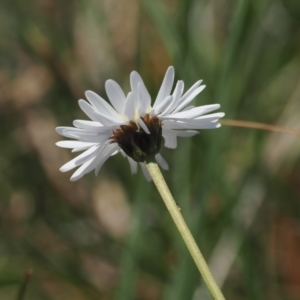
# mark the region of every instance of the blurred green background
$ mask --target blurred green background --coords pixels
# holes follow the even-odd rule
[[[54,146],[62,138],[53,131],[56,126],[71,126],[73,119],[86,119],[76,101],[84,96],[84,91],[91,89],[107,99],[104,89],[105,79],[115,79],[128,93],[130,71],[140,72],[151,94],[155,97],[167,67],[174,64],[177,78],[185,81],[187,88],[200,78],[208,86],[196,100],[196,104],[220,103],[227,119],[247,120],[300,129],[300,0],[187,0],[183,1],[159,0],[60,0],[1,0],[0,6],[0,299],[16,299],[26,271],[34,270],[23,299],[67,300],[104,299],[130,300],[187,299],[200,300],[211,299],[153,184],[147,183],[140,172],[132,177],[127,161],[120,155],[109,159],[96,178],[93,173],[74,183],[69,182],[70,173],[60,173],[58,169],[74,156],[68,151]],[[171,190],[227,299],[300,299],[300,142],[298,136],[222,126],[219,130],[203,130],[200,135],[188,139],[180,138],[177,150],[161,150],[170,165],[170,171],[164,173]]]

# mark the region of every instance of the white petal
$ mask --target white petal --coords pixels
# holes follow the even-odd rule
[[[80,107],[84,112],[91,120],[96,121],[94,114],[95,110],[93,107],[84,100],[82,99],[81,98],[78,102]]]
[[[65,128],[66,128],[68,127],[59,126],[61,127],[56,127],[55,130],[59,135],[63,135],[63,132]]]
[[[179,101],[180,97],[181,98],[184,88],[184,82],[181,80],[180,79],[177,83],[172,95],[173,95],[173,97],[175,101]]]
[[[190,97],[190,95],[194,93],[195,90],[199,87],[203,80],[199,80],[179,99],[181,100],[177,102],[177,106],[181,104],[179,103],[185,102],[186,99]],[[176,111],[178,111],[176,106],[175,112]]]
[[[83,151],[89,148],[90,148],[90,146],[86,146],[86,147],[75,148],[70,152],[74,153]]]
[[[157,115],[161,113],[163,114],[168,107],[172,102],[173,100],[173,96],[167,96],[166,98],[157,105],[156,105],[155,109],[153,106],[153,111],[152,113]]]
[[[132,71],[130,77],[130,82],[132,91],[137,94],[140,94],[140,98],[142,102],[149,102],[149,104],[147,108],[150,106],[151,102],[151,98],[149,93],[140,75],[135,71]]]
[[[126,122],[123,120],[118,120],[108,115],[100,113],[101,112],[94,112],[94,118],[105,126],[110,126],[123,124]]]
[[[112,80],[107,80],[105,84],[105,89],[110,101],[118,113],[123,114],[126,100],[125,94],[124,93],[120,86],[114,81]]]
[[[71,127],[59,127],[55,129],[59,134],[63,135],[63,136],[75,139],[79,139],[81,137],[79,136],[91,135],[91,134],[95,135],[97,133],[92,133],[83,129]]]
[[[141,118],[138,118],[138,122],[139,124],[142,128],[147,134],[150,134],[150,132],[148,128],[144,122]]]
[[[69,129],[66,133],[65,136],[70,136],[75,139],[80,139],[78,140],[95,143],[100,143],[105,141],[113,134],[109,131],[105,132],[98,132],[85,131],[79,132],[81,131],[75,131],[80,129],[77,128],[73,128],[73,130]]]
[[[73,138],[75,137],[71,134],[70,134],[65,130],[67,129],[71,129],[69,128],[73,129],[73,127],[67,127],[61,126],[63,127],[56,127],[55,130],[58,134],[69,138]]]
[[[120,120],[122,119],[119,113],[118,113],[102,98],[97,94],[91,91],[86,91],[85,94],[87,98],[92,105],[95,109],[97,111],[103,114],[105,114],[109,115],[114,118]]]
[[[212,121],[216,119],[218,120],[219,119],[225,116],[225,113],[221,112],[220,113],[216,113],[202,116],[196,118],[195,120],[201,120]]]
[[[84,120],[74,120],[73,123],[74,126],[78,128],[87,130],[92,131],[101,131],[106,128],[104,125],[99,122]]]
[[[218,122],[220,118],[224,117],[225,114],[223,113],[213,113],[215,114],[210,114],[201,116],[196,118],[186,119],[188,118],[182,119],[178,119],[174,118],[174,119],[171,118],[167,120],[163,120],[163,124],[172,124],[175,122],[181,123],[185,123],[197,125],[204,124],[212,122],[214,123]]]
[[[170,95],[173,84],[174,78],[174,69],[172,66],[168,68],[161,86],[155,102],[153,106],[153,108],[154,108],[161,103],[160,102],[164,100],[166,97]]]
[[[169,170],[169,167],[167,163],[163,157],[162,157],[159,153],[155,155],[155,158],[157,162],[162,168],[162,169],[167,170]]]
[[[132,174],[136,174],[137,172],[138,167],[138,163],[128,156],[127,157],[130,165],[131,171]]]
[[[103,159],[102,156],[102,150],[106,148],[108,144],[104,144],[100,146],[97,152],[97,155],[95,155],[88,160],[85,164],[85,166],[81,166],[73,175],[71,178],[72,181],[76,180],[80,178],[84,175],[88,173],[97,167],[99,161]],[[77,177],[78,176],[80,177]]]
[[[95,175],[99,175],[98,174],[102,166],[109,157],[115,154],[116,150],[120,147],[116,144],[108,144],[106,148],[104,148],[100,154],[99,158],[97,160],[97,165],[95,171]]]
[[[189,110],[193,108],[196,108],[194,107],[196,106],[192,105],[190,106],[189,106],[185,108],[182,110],[180,111],[185,111]]]
[[[173,100],[168,107],[164,112],[163,115],[169,114],[171,112],[178,106],[178,104],[180,101],[181,96],[183,92],[184,86],[184,82],[182,81],[178,81],[172,95],[173,96]]]
[[[98,157],[93,157],[87,161],[78,168],[71,177],[70,180],[74,182],[82,177],[86,174],[86,170],[92,166],[93,169],[95,166],[95,162],[97,158]]]
[[[95,155],[99,148],[99,145],[95,145],[97,146],[94,146],[84,152],[67,163],[60,168],[61,173],[62,172],[66,172],[84,163],[90,159],[91,157]]]
[[[195,130],[180,130],[164,129],[163,127],[163,130],[162,135],[165,136],[170,135],[174,135],[180,137],[189,137],[193,136],[197,134],[199,134],[199,132]]]
[[[143,83],[139,83],[138,86],[138,95],[140,104],[139,113],[140,116],[144,116],[150,107],[151,105],[151,98],[146,88]]]
[[[183,122],[173,122],[169,121],[171,122],[166,122],[163,124],[163,128],[168,129],[211,129],[220,127],[220,124],[215,122],[199,122],[195,123]]]
[[[110,132],[115,129],[118,128],[119,128],[120,124],[118,124],[107,126],[102,125],[100,122],[91,121],[81,120],[74,120],[73,123],[74,126],[80,129],[83,129],[90,132],[95,132],[99,133],[104,132]]]
[[[143,173],[146,179],[146,180],[150,182],[152,179],[147,168],[144,163],[139,163]]]
[[[90,147],[95,145],[95,143],[84,142],[80,141],[60,141],[55,144],[58,146],[64,148],[75,148],[80,147],[78,148],[85,147]]]
[[[204,84],[196,89],[186,97],[182,97],[182,98],[179,105],[178,106],[174,111],[174,113],[179,111],[181,110],[193,100],[206,86]]]
[[[136,99],[136,95],[134,93],[130,92],[127,97],[126,106],[124,111],[124,115],[129,119],[127,120],[134,120],[135,116],[136,108],[135,110]]]
[[[130,82],[131,90],[136,93],[138,92],[138,84],[143,81],[141,77],[138,72],[134,71],[132,71],[130,75]]]
[[[76,133],[74,134],[81,133],[88,133],[88,134],[91,132],[85,129],[72,127],[61,127],[62,131],[61,129],[62,134],[69,133],[73,133],[71,134]],[[90,134],[94,134],[96,133],[92,133]]]
[[[185,111],[179,112],[165,116],[160,117],[160,119],[189,119],[198,117],[202,115],[218,109],[220,108],[220,105],[218,104],[213,104],[211,105],[206,105],[193,108]]]
[[[177,137],[174,135],[175,136],[171,135],[166,135],[167,136],[164,136],[165,142],[164,146],[168,148],[175,149],[177,146]]]
[[[100,146],[97,153],[96,158],[93,164],[92,164],[87,168],[86,168],[84,172],[85,172],[85,174],[89,173],[90,172],[94,169],[96,170],[96,168],[98,165],[99,160],[101,162],[103,154],[103,150],[110,144],[106,143],[105,143],[101,145]]]

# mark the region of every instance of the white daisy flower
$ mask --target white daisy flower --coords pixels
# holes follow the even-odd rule
[[[56,131],[61,135],[75,140],[61,141],[55,144],[64,148],[71,148],[73,152],[84,151],[82,153],[61,167],[60,171],[65,172],[79,167],[71,177],[71,182],[79,179],[84,175],[95,169],[96,176],[105,161],[111,156],[120,152],[129,162],[132,173],[137,173],[138,163],[141,167],[146,179],[151,180],[145,163],[154,159],[163,169],[167,170],[169,166],[159,152],[161,147],[163,136],[165,147],[173,149],[177,147],[177,137],[188,137],[197,134],[199,129],[211,129],[220,127],[218,120],[225,115],[221,112],[210,114],[206,114],[220,108],[219,104],[206,105],[197,107],[188,105],[206,87],[200,83],[203,81],[198,81],[183,95],[184,84],[181,80],[177,82],[175,89],[171,92],[174,80],[174,67],[169,67],[166,73],[158,94],[152,106],[150,95],[140,75],[135,71],[131,72],[130,81],[132,91],[126,96],[118,84],[112,80],[106,81],[105,90],[112,105],[108,104],[103,98],[91,91],[84,93],[89,102],[79,99],[79,106],[91,120],[75,120],[72,124],[76,127],[57,127]]]

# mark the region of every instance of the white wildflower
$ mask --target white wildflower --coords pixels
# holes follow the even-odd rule
[[[139,163],[146,178],[150,181],[150,176],[144,164],[154,158],[163,169],[168,169],[168,164],[159,153],[163,136],[165,147],[173,149],[177,147],[177,137],[188,137],[197,134],[199,129],[211,129],[220,127],[218,120],[224,116],[222,112],[207,114],[220,108],[219,104],[199,106],[188,106],[191,102],[205,87],[199,80],[183,95],[184,85],[183,81],[178,81],[173,92],[171,92],[174,80],[174,68],[169,66],[158,94],[152,107],[150,95],[142,79],[138,73],[134,71],[130,75],[131,92],[126,96],[118,84],[112,80],[108,80],[105,85],[106,92],[112,105],[108,104],[103,98],[91,91],[84,93],[89,102],[79,99],[79,106],[91,120],[75,120],[72,124],[76,127],[59,127],[55,130],[61,135],[75,140],[60,141],[56,145],[66,148],[70,148],[75,152],[84,151],[82,153],[61,167],[60,171],[64,172],[79,167],[71,177],[72,182],[77,180],[90,171],[95,170],[96,176],[105,161],[111,156],[120,153],[128,159],[132,173],[136,173]]]

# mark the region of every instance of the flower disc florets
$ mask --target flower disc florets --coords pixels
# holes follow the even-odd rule
[[[113,130],[113,136],[111,137],[111,141],[117,143],[122,150],[130,157],[135,161],[140,162],[147,162],[154,159],[155,155],[159,153],[161,147],[162,137],[162,129],[161,122],[157,116],[151,116],[148,114],[141,118],[144,123],[148,128],[148,132],[144,132],[146,131],[131,120],[128,125],[121,125],[119,129]]]

